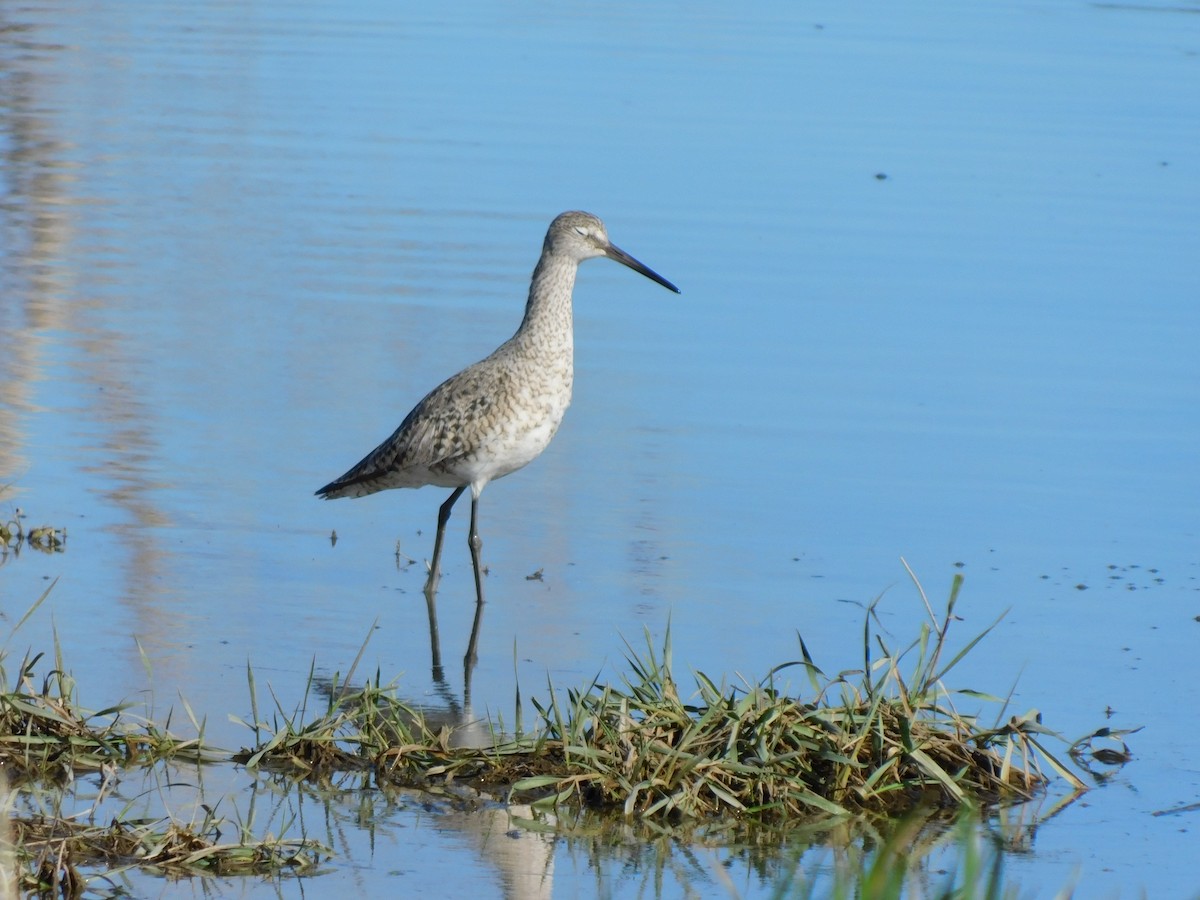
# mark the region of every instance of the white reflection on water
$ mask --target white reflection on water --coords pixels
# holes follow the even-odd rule
[[[1196,229],[1200,197],[1200,97],[1192,86],[1200,22],[1184,9],[1012,3],[972,9],[768,5],[735,15],[717,6],[576,8],[550,18],[531,7],[415,16],[383,4],[340,7],[137,4],[40,6],[15,12],[1,44],[0,477],[34,518],[70,528],[68,553],[10,561],[2,571],[10,621],[57,576],[51,606],[67,655],[98,706],[146,689],[133,634],[148,648],[159,706],[184,693],[223,745],[248,740],[224,713],[246,714],[246,659],[285,697],[299,696],[312,657],[326,672],[347,667],[367,634],[369,659],[415,697],[437,697],[421,587],[439,495],[398,492],[333,509],[310,498],[327,474],[387,433],[423,392],[512,333],[546,222],[562,208],[587,207],[606,218],[613,235],[683,287],[681,299],[598,266],[584,269],[578,287],[576,400],[553,446],[533,467],[490,487],[484,515],[490,594],[472,700],[477,712],[511,713],[516,669],[524,694],[622,669],[623,638],[661,637],[669,614],[678,665],[752,677],[795,655],[798,629],[829,671],[855,664],[861,603],[896,584],[886,608],[897,634],[908,634],[921,614],[895,560],[904,553],[936,596],[964,562],[964,639],[1009,607],[1007,620],[962,669],[963,685],[1000,692],[1023,670],[1018,700],[1073,737],[1097,725],[1105,707],[1148,725],[1126,784],[1043,829],[1038,855],[1013,867],[1044,883],[1065,883],[1076,859],[1098,891],[1170,879],[1179,834],[1148,813],[1173,806],[1197,781],[1164,723],[1198,699],[1190,628],[1197,588],[1195,461],[1200,444]],[[440,614],[445,656],[461,656],[472,614],[462,515],[448,541]],[[1126,819],[1142,821],[1155,846],[1134,847],[1120,837]],[[49,616],[22,636],[49,647]]]

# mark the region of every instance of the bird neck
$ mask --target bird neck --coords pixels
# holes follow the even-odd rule
[[[540,259],[533,274],[524,316],[517,336],[537,334],[538,343],[557,340],[563,341],[569,346],[572,339],[572,293],[578,266],[577,262],[545,252]]]

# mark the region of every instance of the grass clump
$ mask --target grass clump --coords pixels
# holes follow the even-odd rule
[[[248,669],[252,708],[250,721],[234,719],[255,732],[256,744],[233,755],[233,760],[250,768],[261,768],[277,775],[328,785],[335,773],[373,771],[382,784],[429,789],[460,781],[481,788],[509,787],[514,769],[524,774],[546,770],[543,756],[529,740],[497,741],[487,748],[453,746],[453,727],[432,728],[421,711],[396,698],[394,685],[384,685],[378,673],[362,687],[349,686],[357,661],[345,678],[338,675],[327,681],[318,680],[311,668],[303,700],[289,712],[271,692],[276,706],[269,723],[260,717],[253,669]],[[314,700],[321,700],[319,711],[310,721],[305,719]],[[511,757],[518,758],[510,767],[502,762]]]
[[[22,520],[26,517],[19,508],[14,510],[10,518],[0,521],[0,564],[4,561],[10,551],[15,555],[25,546],[47,553],[65,552],[67,534],[66,529],[49,525],[35,526],[27,529]]]
[[[317,782],[327,781],[333,773],[372,770],[384,759],[394,760],[407,756],[406,769],[414,781],[420,773],[436,767],[449,751],[449,729],[433,734],[420,713],[396,697],[393,685],[384,685],[379,672],[360,689],[349,686],[369,643],[369,633],[345,678],[337,674],[325,682],[315,676],[315,661],[310,667],[304,695],[294,711],[287,711],[271,689],[275,710],[269,723],[260,716],[256,679],[252,667],[246,666],[251,706],[251,721],[230,718],[254,731],[255,746],[234,753],[233,760],[251,768],[262,767],[274,772]],[[322,708],[314,720],[305,722],[310,706],[323,697]]]
[[[982,726],[976,716],[959,712],[942,679],[991,629],[976,637],[947,662],[949,632],[961,582],[957,575],[943,616],[936,616],[925,598],[930,618],[911,645],[896,651],[879,634],[875,603],[866,612],[863,668],[828,679],[813,662],[801,638],[801,660],[775,667],[762,682],[728,688],[697,672],[692,702],[683,699],[672,671],[669,634],[660,660],[652,648],[627,656],[631,671],[620,687],[594,685],[537,707],[546,727],[536,741],[538,751],[559,762],[556,770],[516,780],[511,790],[545,805],[569,802],[618,810],[627,816],[672,820],[729,815],[775,820],[869,812],[897,815],[919,807],[1029,799],[1046,784],[1045,766],[1082,791],[1084,784],[1045,749],[1047,735],[1035,711]],[[798,667],[813,687],[815,700],[804,702],[788,695],[776,684],[784,669]],[[959,692],[973,700],[990,699],[973,692]]]
[[[219,759],[219,752],[205,747],[201,739],[182,739],[152,722],[133,724],[124,704],[94,712],[77,703],[75,680],[63,669],[60,655],[53,668],[40,678],[36,671],[43,653],[23,658],[11,685],[0,657],[0,764],[14,781],[64,781],[78,773],[162,762],[166,760],[197,761]]]
[[[330,682],[320,683],[311,667],[304,698],[292,712],[288,712],[272,693],[276,708],[269,723],[260,717],[253,669],[247,668],[251,700],[251,721],[233,719],[254,731],[256,742],[254,748],[244,748],[233,756],[233,760],[249,767],[261,767],[319,781],[336,772],[370,770],[382,753],[398,746],[413,746],[432,752],[438,748],[438,739],[425,726],[423,717],[397,698],[391,687],[383,685],[379,674],[362,688],[351,688],[337,675]],[[323,709],[313,720],[305,722],[310,703],[320,695],[324,695]]]
[[[166,726],[130,715],[128,703],[94,711],[80,705],[76,681],[65,666],[56,634],[52,661],[44,653],[27,654],[10,674],[7,647],[0,647],[0,897],[21,895],[74,897],[127,895],[123,888],[101,889],[125,870],[135,869],[168,876],[296,873],[310,871],[331,852],[312,840],[269,836],[256,840],[246,826],[238,826],[236,841],[221,839],[229,824],[207,805],[201,822],[184,823],[170,818],[133,818],[127,805],[102,825],[96,823],[101,802],[112,793],[123,772],[166,765],[209,763],[228,759],[227,753],[205,745],[202,726],[184,703],[198,738],[184,739],[171,734],[169,717]],[[99,773],[101,787],[90,809],[66,815],[60,807],[86,773]],[[15,634],[53,589],[52,583],[13,629]],[[51,798],[50,804],[39,804],[38,798]]]
[[[103,868],[102,880],[112,884],[123,872],[134,868],[146,873],[176,878],[195,876],[268,875],[281,873],[304,874],[314,871],[331,852],[312,840],[269,837],[259,840],[242,831],[235,841],[222,840],[223,821],[210,812],[201,823],[185,824],[164,819],[152,822],[116,820],[104,826],[59,816],[14,816],[8,824],[22,895],[77,897],[92,893],[97,876],[87,874],[89,869]]]
[[[219,758],[219,752],[205,747],[202,739],[181,739],[172,734],[168,728],[127,714],[129,705],[122,704],[95,711],[87,709],[78,701],[77,683],[64,664],[60,645],[56,636],[53,660],[48,668],[44,653],[26,654],[10,677],[6,651],[0,648],[0,766],[12,782],[68,780],[77,773],[146,764],[151,765],[165,760],[210,761]],[[17,631],[49,595],[53,582],[13,629]],[[202,729],[193,719],[193,724],[202,734]]]
[[[260,743],[235,757],[238,761],[318,778],[335,771],[375,769],[381,781],[418,788],[455,780],[541,806],[569,804],[667,824],[726,816],[775,824],[862,813],[897,816],[918,808],[947,808],[1030,799],[1044,788],[1050,770],[1081,792],[1085,785],[1046,748],[1055,735],[1042,726],[1036,710],[1009,716],[1006,700],[972,691],[949,691],[943,680],[997,623],[952,652],[949,636],[963,579],[956,575],[943,613],[937,615],[917,582],[928,618],[909,645],[894,649],[879,626],[876,601],[865,610],[862,667],[829,678],[817,667],[801,637],[801,659],[774,667],[761,682],[727,686],[699,673],[686,700],[673,673],[669,630],[660,655],[652,645],[626,656],[630,672],[617,687],[596,682],[561,699],[551,685],[548,703],[533,702],[541,721],[532,733],[496,739],[484,749],[451,746],[449,728],[433,733],[419,712],[402,704],[378,680],[354,691],[327,685],[325,707],[313,722],[304,724],[314,680],[301,705],[288,715],[279,704],[272,724],[260,723],[251,672],[252,727]],[[797,699],[780,680],[787,669],[801,673],[811,689],[811,700]],[[991,725],[956,707],[962,699],[1001,707]]]

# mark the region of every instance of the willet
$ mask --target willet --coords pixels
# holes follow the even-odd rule
[[[574,211],[558,215],[547,230],[541,256],[534,270],[523,320],[515,334],[486,358],[453,375],[418,403],[391,436],[342,476],[315,492],[325,498],[360,497],[390,488],[414,488],[431,485],[454,489],[441,507],[425,591],[431,603],[440,579],[440,563],[445,527],[455,503],[469,486],[472,500],[468,542],[473,563],[477,602],[476,625],[483,600],[480,539],[477,526],[479,494],[490,481],[518,470],[541,454],[556,432],[571,399],[573,371],[572,291],[580,262],[602,256],[617,261],[679,294],[679,288],[610,242],[603,221],[589,213]],[[467,661],[474,660],[474,631]]]

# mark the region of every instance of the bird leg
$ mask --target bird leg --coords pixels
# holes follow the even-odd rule
[[[481,550],[482,544],[477,528],[478,496],[473,495],[472,499],[469,544],[473,565],[477,599],[477,605],[467,653],[464,661],[469,677],[469,672],[473,667],[477,659],[476,649],[484,602],[482,580]]]
[[[466,486],[460,486],[454,490],[447,500],[439,507],[438,521],[433,554],[430,566],[430,570],[424,590],[428,598],[436,594],[440,578],[440,564],[445,528],[451,513],[452,508],[464,491]]]

